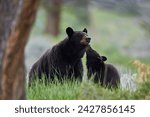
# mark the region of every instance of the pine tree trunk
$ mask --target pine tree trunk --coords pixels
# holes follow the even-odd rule
[[[3,87],[2,92],[3,90],[3,99],[25,99],[25,78],[24,59],[24,52],[25,46],[27,42],[33,23],[34,23],[37,10],[39,3],[40,0],[24,0],[23,3],[21,10],[21,11],[18,16],[12,31],[11,32],[8,41],[5,56],[4,55],[3,68],[2,76],[3,84],[4,84]]]

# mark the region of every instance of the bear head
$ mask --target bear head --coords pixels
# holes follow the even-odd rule
[[[107,57],[103,56],[101,56],[94,50],[89,46],[86,48],[86,56],[88,64],[91,64],[96,66],[96,65],[100,64],[104,64],[104,63],[107,59]]]
[[[74,46],[79,47],[87,47],[85,46],[89,45],[91,39],[92,38],[88,37],[87,33],[87,29],[85,28],[84,27],[83,31],[75,31],[70,27],[69,26],[66,30],[66,32],[68,36],[69,42],[71,42]]]

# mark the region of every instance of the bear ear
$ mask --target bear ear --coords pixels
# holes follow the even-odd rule
[[[83,32],[87,33],[87,29],[85,28],[84,27]]]
[[[67,27],[69,28],[66,28],[66,32],[69,37],[71,37],[74,32],[72,28],[71,27]]]
[[[101,56],[103,61],[106,61],[107,59],[107,57],[103,56]]]

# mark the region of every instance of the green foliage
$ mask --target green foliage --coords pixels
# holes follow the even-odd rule
[[[148,95],[150,87],[150,81],[146,82],[142,84],[139,84],[139,88],[134,92],[129,90],[120,88],[116,89],[110,89],[99,86],[98,85],[87,82],[83,83],[82,86],[79,97],[78,98],[78,99],[91,100],[133,100],[146,99],[144,98]]]
[[[37,99],[46,100],[71,100],[75,99],[84,100],[123,100],[146,99],[144,98],[148,95],[150,87],[150,80],[141,84],[139,84],[139,88],[135,91],[134,92],[126,89],[122,89],[121,87],[117,89],[110,89],[100,86],[97,84],[95,84],[91,81],[84,81],[81,83],[77,81],[70,81],[66,80],[62,83],[61,83],[57,81],[50,83],[49,84],[41,83],[38,81],[34,82],[36,83],[30,87],[27,88],[27,98],[30,99]]]
[[[45,80],[44,82],[42,82],[38,80],[37,80],[29,87],[27,87],[27,98],[29,99],[40,100],[38,99],[43,100],[49,100],[47,99],[52,100],[52,99],[54,100],[58,99],[59,100],[67,100],[76,99],[79,93],[80,83],[77,81],[72,81],[74,82],[66,80],[62,83],[57,80],[56,80],[53,82],[45,84]]]

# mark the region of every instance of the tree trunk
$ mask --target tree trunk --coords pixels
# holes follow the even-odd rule
[[[60,25],[60,21],[61,9],[62,1],[60,0],[52,0],[52,2],[48,8],[48,6],[45,8],[47,17],[46,20],[45,33],[52,34],[54,36],[58,36],[59,32]]]
[[[2,78],[3,84],[2,88],[3,94],[3,99],[25,99],[25,78],[24,59],[24,52],[25,46],[27,42],[33,23],[34,23],[37,10],[39,3],[40,0],[24,0],[23,3],[21,10],[21,11],[18,16],[15,24],[12,31],[11,32],[8,41],[5,56],[4,55]]]
[[[2,64],[3,66],[2,62],[4,57],[5,52],[6,44],[8,40],[9,35],[11,31],[11,29],[13,22],[14,21],[19,10],[18,10],[20,5],[22,2],[22,0],[0,0],[0,98],[2,94]]]

